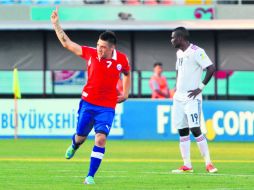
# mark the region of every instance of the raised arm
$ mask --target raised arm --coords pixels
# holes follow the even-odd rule
[[[61,26],[60,27],[58,12],[58,7],[56,7],[56,9],[52,12],[51,17],[51,22],[58,38],[61,43],[63,46],[65,48],[77,55],[80,56],[82,55],[82,47],[78,44],[70,40],[70,39],[63,30]]]

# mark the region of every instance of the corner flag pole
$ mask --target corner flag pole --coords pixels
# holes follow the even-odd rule
[[[18,71],[16,67],[14,67],[13,74],[13,85],[14,101],[14,125],[15,123],[14,138],[17,139],[18,137],[18,99],[22,98],[21,97],[20,88],[19,84]]]
[[[14,127],[15,125],[14,132],[14,138],[17,139],[18,137],[18,102],[16,97],[14,97]]]

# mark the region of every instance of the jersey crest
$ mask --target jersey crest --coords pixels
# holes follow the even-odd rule
[[[118,71],[120,71],[122,69],[122,65],[121,64],[117,64],[117,66],[116,66]]]

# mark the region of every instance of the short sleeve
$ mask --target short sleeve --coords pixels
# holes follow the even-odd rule
[[[203,68],[201,69],[204,69],[209,66],[213,64],[212,62],[203,49],[197,49],[195,53],[195,59],[198,64]]]
[[[159,86],[157,82],[157,81],[152,78],[150,80],[150,85],[153,91],[155,90],[159,90]]]
[[[96,48],[86,46],[82,46],[82,53],[81,57],[86,60],[89,60],[92,55],[95,54],[96,54]]]

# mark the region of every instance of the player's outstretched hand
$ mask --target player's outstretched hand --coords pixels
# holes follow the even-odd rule
[[[52,12],[51,16],[51,20],[52,24],[53,24],[57,23],[59,19],[58,14],[58,5],[55,10]]]
[[[125,101],[127,98],[126,98],[121,94],[122,95],[118,95],[117,99],[117,103],[121,103]]]
[[[193,97],[194,100],[196,96],[200,93],[201,93],[202,90],[198,88],[197,89],[188,91],[189,94],[188,97],[191,98]]]

